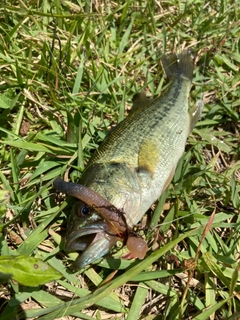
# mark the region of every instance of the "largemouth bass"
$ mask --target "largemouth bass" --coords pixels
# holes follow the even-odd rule
[[[87,165],[82,175],[80,183],[98,194],[120,212],[113,213],[120,219],[118,225],[113,223],[110,229],[108,216],[101,214],[101,209],[94,211],[94,205],[88,206],[82,201],[76,203],[73,207],[69,221],[65,247],[67,251],[83,251],[75,263],[75,268],[82,268],[109,252],[120,236],[121,228],[125,230],[126,226],[130,229],[140,221],[142,217],[151,206],[160,196],[172,180],[177,164],[184,151],[187,138],[200,117],[202,106],[201,102],[189,110],[188,100],[193,74],[194,65],[191,52],[187,50],[179,54],[170,54],[162,57],[161,62],[167,76],[171,82],[167,92],[158,98],[150,100],[144,99],[136,99],[130,114],[110,132]],[[55,187],[60,191],[67,193],[84,200],[80,195],[81,191],[76,184],[70,183],[69,187],[56,180]]]

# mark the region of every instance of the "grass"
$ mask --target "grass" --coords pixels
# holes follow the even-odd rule
[[[8,258],[20,255],[21,267],[10,261],[6,268],[1,267],[1,319],[157,319],[240,319],[239,231],[240,227],[239,209],[240,205],[239,116],[240,97],[239,86],[240,40],[240,11],[237,1],[132,1],[113,2],[107,1],[24,1],[15,2],[5,0],[0,10],[0,168],[1,256]],[[196,65],[190,99],[191,106],[201,97],[205,104],[202,117],[189,137],[185,152],[179,163],[172,183],[144,218],[147,227],[145,236],[151,250],[144,261],[123,260],[117,250],[83,270],[76,272],[71,271],[71,263],[78,255],[64,252],[63,245],[67,216],[71,210],[68,201],[58,197],[52,187],[52,180],[59,175],[74,179],[80,178],[84,166],[112,126],[123,119],[131,107],[131,100],[135,93],[145,89],[149,95],[159,95],[165,82],[159,60],[161,52],[181,51],[185,47],[192,47],[196,52]],[[34,258],[38,267],[44,261],[43,271],[38,279],[42,285],[36,285],[36,274],[31,264],[24,277],[32,280],[32,285],[18,284],[9,274],[23,272],[29,261],[29,257]]]

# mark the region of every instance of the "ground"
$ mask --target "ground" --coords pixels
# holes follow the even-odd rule
[[[239,126],[240,96],[239,85],[240,41],[239,6],[237,1],[224,0],[210,1],[91,1],[11,1],[5,0],[0,9],[0,221],[1,319],[210,319],[238,319],[240,315],[239,292],[240,288],[239,265],[239,195],[240,187]],[[185,48],[193,48],[196,54],[193,83],[189,99],[190,106],[200,99],[205,103],[202,117],[188,139],[185,152],[179,163],[172,182],[159,200],[143,218],[139,232],[147,242],[150,249],[144,261],[123,259],[127,250],[118,246],[108,255],[82,270],[75,272],[70,268],[77,254],[65,252],[63,246],[67,217],[70,211],[70,204],[52,188],[53,179],[59,175],[73,181],[79,179],[86,164],[109,130],[126,116],[131,108],[133,95],[143,90],[151,97],[160,95],[166,85],[166,78],[161,67],[160,58],[163,53],[180,52]]]

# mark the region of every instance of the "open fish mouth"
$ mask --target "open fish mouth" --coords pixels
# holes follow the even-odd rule
[[[78,230],[72,232],[66,237],[65,250],[68,251],[81,251],[80,257],[78,257],[73,265],[73,267],[77,269],[81,269],[108,253],[115,243],[116,243],[118,239],[115,235],[110,235],[104,230],[107,225],[103,222],[99,221],[98,223],[90,224]]]
[[[65,249],[68,251],[82,251],[86,249],[88,247],[95,242],[99,241],[99,239],[105,237],[104,224],[104,222],[98,221],[100,222],[94,224],[90,224],[86,226],[81,228],[81,229],[70,232],[66,237]]]
[[[134,257],[141,259],[145,257],[148,247],[145,241],[137,236],[129,233],[130,229],[127,224],[123,212],[115,207],[107,200],[93,190],[90,189],[83,185],[64,181],[59,177],[54,180],[54,187],[58,190],[62,192],[73,196],[95,209],[100,219],[93,221],[94,215],[90,216],[84,225],[80,224],[76,224],[76,221],[72,220],[69,226],[69,231],[66,236],[66,242],[65,247],[66,251],[82,251],[81,255],[80,255],[72,266],[76,269],[81,269],[108,253],[119,239],[125,242],[127,247]],[[80,213],[84,216],[84,211]]]

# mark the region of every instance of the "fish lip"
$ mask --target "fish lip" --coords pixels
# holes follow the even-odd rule
[[[80,228],[82,229],[72,231],[68,235],[67,233],[65,244],[65,250],[70,251],[82,251],[87,248],[87,246],[91,244],[97,236],[99,233],[103,233],[106,228],[106,224],[100,221],[98,222],[93,224],[89,224],[86,226]]]
[[[114,235],[109,234],[107,231],[107,223],[99,221],[96,223],[87,225],[78,230],[72,232],[67,235],[65,245],[65,250],[69,252],[70,251],[82,251],[81,253],[74,263],[73,266],[74,269],[81,269],[108,253],[112,247],[117,241],[119,238]]]
[[[104,232],[99,232],[91,243],[78,257],[73,264],[73,268],[77,270],[81,269],[90,264],[94,262],[103,256],[107,254],[116,243],[118,239],[117,237],[108,235]]]

